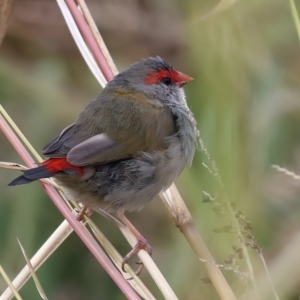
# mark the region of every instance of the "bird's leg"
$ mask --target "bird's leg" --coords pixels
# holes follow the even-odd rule
[[[145,250],[151,257],[152,253],[152,249],[150,245],[149,245],[147,241],[141,234],[127,218],[124,214],[119,214],[119,218],[130,230],[136,238],[138,242],[134,247],[123,259],[122,265],[122,269],[125,273],[126,272],[124,268],[125,264],[127,264],[130,258],[141,250]],[[137,276],[138,275],[140,274],[143,268],[143,264],[142,262],[138,262],[140,265],[139,269],[135,272]]]
[[[76,217],[76,218],[78,221],[82,221],[84,218],[85,213],[89,218],[93,213],[93,210],[87,206],[82,206]]]

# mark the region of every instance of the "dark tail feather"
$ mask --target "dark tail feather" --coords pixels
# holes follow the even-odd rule
[[[55,174],[53,173],[48,171],[46,167],[47,166],[39,166],[39,167],[27,170],[20,176],[8,184],[8,186],[13,186],[17,185],[26,184],[39,179],[52,177]]]
[[[33,181],[35,180],[32,180],[28,179],[24,176],[22,175],[18,177],[8,184],[8,186],[13,186],[25,184],[30,183]]]

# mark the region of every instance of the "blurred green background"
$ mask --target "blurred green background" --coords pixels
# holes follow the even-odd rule
[[[275,171],[271,164],[278,164],[300,174],[300,54],[300,46],[288,1],[266,0],[238,1],[226,11],[204,22],[200,20],[218,1],[188,1],[88,0],[87,4],[120,71],[135,61],[148,56],[161,55],[177,69],[195,78],[185,88],[189,105],[194,113],[206,147],[218,166],[229,199],[254,225],[253,233],[269,265],[300,229],[299,182]],[[66,126],[73,122],[86,103],[100,93],[101,89],[85,64],[70,35],[55,1],[16,0],[10,20],[6,37],[0,49],[0,102],[33,145],[38,150]],[[0,169],[0,263],[12,279],[26,263],[15,238],[18,237],[29,255],[33,255],[62,221],[62,217],[37,183],[13,188],[7,187],[8,183],[20,173],[16,171]],[[212,285],[204,283],[201,279],[206,276],[204,269],[174,224],[160,200],[156,199],[138,213],[132,213],[127,215],[154,248],[153,258],[180,299],[219,299]],[[39,270],[37,274],[49,298],[58,300],[101,299],[125,299],[122,294],[74,233],[63,244]],[[193,166],[185,171],[177,181],[177,185],[191,212],[198,229],[216,260],[221,263],[233,252],[232,245],[238,245],[236,236],[228,233],[216,233],[212,230],[229,223],[213,211],[211,204],[201,202],[203,190],[218,198],[219,192],[215,178],[203,167],[202,162],[208,161],[200,149],[195,156]],[[95,220],[121,254],[126,254],[130,248],[114,225],[99,216],[93,216]],[[23,163],[5,137],[1,134],[0,160]],[[224,271],[226,278],[237,294],[242,294],[248,286],[235,272]],[[40,299],[31,279],[20,292],[24,299]],[[163,298],[145,270],[140,277],[159,299]],[[263,270],[257,254],[250,248],[251,259],[256,277]],[[299,286],[295,285],[283,299],[299,299],[300,279]],[[245,271],[245,260],[236,258],[236,266]],[[0,293],[7,287],[1,277]]]

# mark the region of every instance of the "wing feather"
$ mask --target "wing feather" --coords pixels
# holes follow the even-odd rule
[[[166,147],[165,137],[172,135],[176,131],[176,127],[174,117],[169,110],[162,105],[158,105],[156,100],[149,99],[143,94],[137,95],[137,93],[126,93],[122,90],[110,90],[102,93],[99,97],[90,102],[79,116],[76,122],[66,128],[43,148],[43,154],[48,157],[53,158],[66,157],[69,162],[76,166],[84,166],[92,164],[101,164],[122,159],[131,157],[142,151],[152,151]]]

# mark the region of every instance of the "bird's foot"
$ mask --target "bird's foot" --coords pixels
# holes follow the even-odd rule
[[[76,217],[76,220],[81,221],[84,219],[84,215],[87,215],[88,217],[92,216],[93,212],[94,212],[93,209],[92,209],[87,206],[82,206]]]
[[[132,256],[136,254],[141,250],[145,250],[151,257],[152,255],[152,248],[144,237],[143,238],[142,236],[138,238],[138,242],[130,252],[123,258],[122,267],[123,272],[126,272],[124,266],[125,268],[125,264],[128,264],[129,261]],[[140,265],[137,271],[135,271],[135,273],[138,277],[140,275],[143,269],[144,265],[141,261],[139,262],[137,262],[135,263]]]

